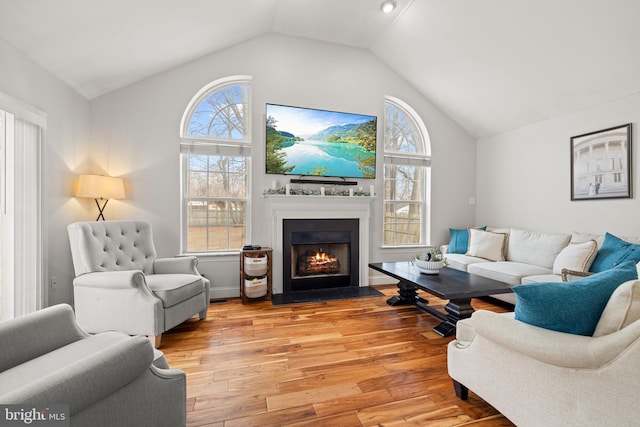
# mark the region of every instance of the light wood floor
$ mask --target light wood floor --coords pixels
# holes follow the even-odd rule
[[[187,374],[187,425],[224,427],[247,426],[468,426],[512,426],[509,421],[471,392],[468,402],[456,399],[446,367],[446,345],[453,338],[442,338],[430,330],[438,323],[435,318],[413,307],[390,307],[385,300],[396,293],[396,286],[376,287],[387,296],[280,306],[273,306],[269,301],[242,305],[239,298],[220,303],[211,303],[206,321],[191,320],[163,335],[161,348],[171,367],[183,369]],[[505,309],[474,299],[473,307],[501,311]],[[430,304],[443,306],[445,302],[430,296]]]

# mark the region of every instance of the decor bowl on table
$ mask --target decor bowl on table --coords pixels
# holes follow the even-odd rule
[[[422,273],[427,274],[438,274],[440,269],[446,266],[446,260],[442,254],[438,252],[434,249],[430,249],[417,253],[413,261],[414,265],[419,268]]]

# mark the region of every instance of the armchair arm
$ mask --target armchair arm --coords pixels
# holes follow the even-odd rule
[[[481,335],[488,339],[513,351],[542,362],[555,366],[580,369],[595,369],[610,363],[635,342],[640,341],[640,320],[614,333],[598,337],[589,337],[558,332],[530,325],[514,319],[513,313],[501,314],[483,310],[479,310],[473,313],[472,317],[458,322],[457,341],[453,344],[460,348],[472,345],[476,335]]]
[[[185,257],[165,258],[161,258],[155,259],[153,266],[155,274],[193,274],[200,275],[197,269],[198,259],[194,256],[183,256]]]
[[[15,387],[12,391],[3,395],[3,403],[64,402],[69,404],[69,410],[72,415],[103,399],[134,381],[150,369],[153,353],[150,341],[141,336],[129,337],[119,332],[112,331],[90,337],[79,345],[63,350],[59,355],[47,354],[44,360],[55,361],[57,357],[62,366],[53,366],[48,374]],[[69,364],[70,356],[75,348],[78,359]],[[113,336],[124,336],[120,341],[114,341]],[[27,366],[22,366],[17,369],[27,369]]]
[[[138,270],[95,272],[78,276],[73,280],[76,319],[81,328],[87,332],[94,333],[110,330],[120,330],[132,335],[158,335],[164,331],[164,312],[162,300],[156,296],[147,284],[144,274]]]
[[[564,282],[569,281],[569,276],[587,277],[588,276],[592,275],[594,273],[588,272],[584,272],[580,271],[570,270],[564,267],[561,271],[561,275],[563,283]]]
[[[41,356],[85,337],[88,335],[78,327],[72,308],[67,304],[59,304],[22,316],[4,321],[0,323],[0,372],[7,370],[24,362]]]
[[[143,273],[138,270],[127,270],[125,271],[116,271],[94,272],[81,275],[75,278],[73,282],[75,286],[97,288],[118,289],[147,288],[146,282]]]

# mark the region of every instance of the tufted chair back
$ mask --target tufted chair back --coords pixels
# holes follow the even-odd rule
[[[140,270],[146,275],[153,274],[153,263],[157,256],[153,242],[151,224],[145,221],[92,221],[71,223],[68,228],[73,261],[76,277],[86,273],[125,270]]]

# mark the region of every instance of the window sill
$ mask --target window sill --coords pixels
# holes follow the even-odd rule
[[[213,258],[218,257],[239,256],[241,251],[232,251],[210,252],[203,252],[185,253],[181,253],[175,256],[181,257],[188,256],[194,256],[198,258]]]
[[[426,249],[436,247],[433,245],[385,245],[380,247],[380,249],[385,250],[407,250]]]

